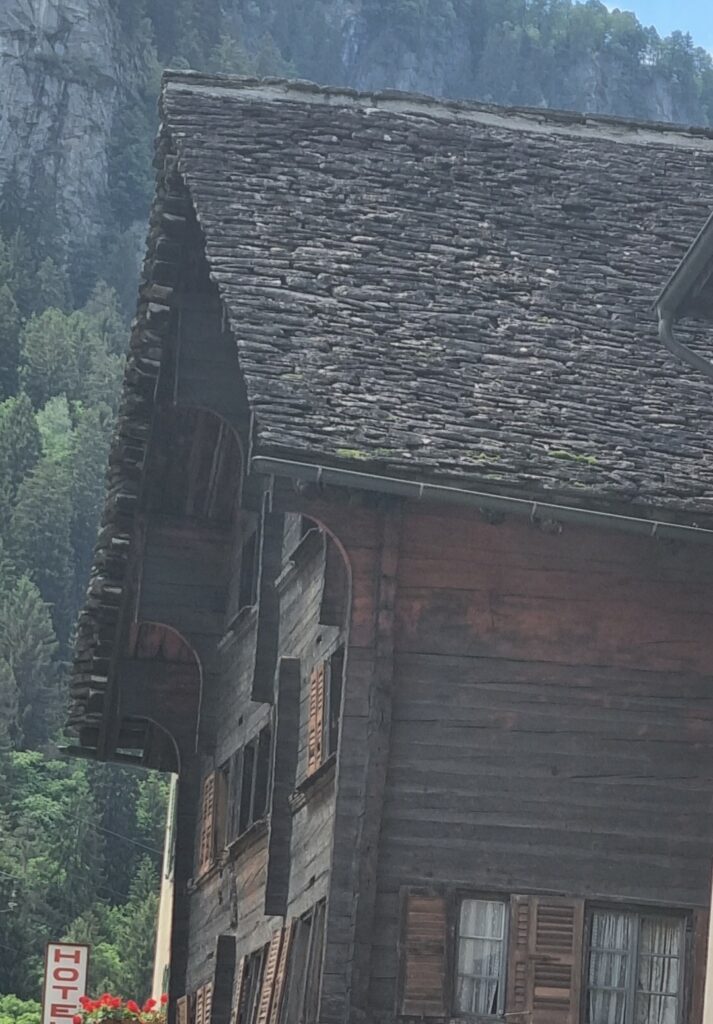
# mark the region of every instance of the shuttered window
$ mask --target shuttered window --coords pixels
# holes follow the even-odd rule
[[[177,1000],[176,1007],[176,1024],[190,1024],[189,1013],[189,1001],[187,996],[182,996]]]
[[[402,989],[401,1014],[423,1017],[442,1017],[446,1014],[447,914],[447,902],[445,897],[410,889],[405,896],[402,953]]]
[[[327,661],[315,666],[310,676],[308,715],[308,758],[307,775],[312,775],[337,750],[341,710],[345,659],[344,647],[340,646]]]
[[[310,678],[308,714],[308,775],[313,774],[321,765],[323,761],[323,740],[326,664],[322,663],[313,668]]]
[[[324,942],[325,914],[325,902],[321,901],[291,925],[289,935],[289,949],[285,961],[285,971],[280,998],[279,1018],[273,1024],[316,1024],[319,1008]]]
[[[198,874],[202,875],[213,866],[215,855],[216,800],[217,780],[217,772],[211,772],[203,781],[201,805],[198,862]]]
[[[456,901],[429,891],[413,889],[405,891],[402,922],[400,1012],[404,1016],[441,1019],[453,1015],[477,1020],[505,1016],[535,1024],[579,1024],[583,930],[583,901],[521,895],[499,899],[474,897]],[[589,1024],[611,1024],[595,1019]]]
[[[269,946],[265,946],[242,959],[236,987],[235,1024],[256,1024],[262,991],[264,970]]]
[[[584,901],[532,896],[513,896],[511,900],[512,923],[508,970],[509,976],[506,1013],[528,1013],[531,1024],[578,1024],[582,962],[583,918]]]

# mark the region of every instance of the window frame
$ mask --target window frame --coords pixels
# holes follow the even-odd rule
[[[446,952],[450,957],[450,976],[446,994],[451,1016],[458,1020],[488,1023],[505,1020],[508,979],[510,935],[512,908],[512,893],[473,891],[459,891],[453,893],[453,899],[449,901],[450,907],[451,924],[449,928],[449,939]],[[498,1011],[494,1014],[478,1014],[458,1009],[457,1002],[461,908],[465,901],[477,901],[501,904],[504,908],[502,948],[503,953],[502,957],[498,998]]]
[[[279,1020],[279,1024],[314,1024],[308,1015],[311,1008],[315,1010],[314,1020],[319,1009],[324,961],[326,921],[326,899],[321,899],[295,920],[296,931],[293,937]]]
[[[225,817],[225,835],[224,846],[229,848],[245,835],[257,824],[267,821],[271,812],[270,801],[273,769],[272,765],[274,737],[273,724],[271,718],[233,754],[230,760],[230,776],[228,784],[228,798]],[[249,790],[247,804],[247,814],[244,818],[247,774],[245,770],[247,754],[251,761]],[[261,801],[261,814],[256,815],[256,802],[259,782],[264,788]]]
[[[246,986],[245,991],[241,991],[240,1005],[236,1009],[236,1024],[256,1024],[269,945],[268,943],[246,955],[241,982],[241,986]],[[250,975],[251,969],[254,973]]]
[[[325,660],[324,697],[324,705],[322,739],[322,764],[337,753],[339,745],[339,736],[342,704],[343,700],[346,657],[346,644],[341,640]],[[335,696],[337,705],[336,715],[333,719]],[[335,665],[339,667],[339,673],[335,672]]]
[[[590,963],[592,951],[592,926],[594,914],[598,912],[626,914],[635,918],[635,933],[631,951],[628,955],[626,993],[624,1013],[624,1024],[634,1024],[638,991],[637,986],[642,918],[666,918],[678,923],[681,941],[680,968],[677,1002],[676,1024],[685,1024],[690,1007],[692,994],[689,988],[692,948],[692,918],[690,910],[652,905],[614,904],[588,900],[585,911],[582,975],[581,1018],[583,1024],[588,1024],[589,995],[592,988],[590,984]],[[614,988],[595,987],[595,991],[621,991]]]
[[[238,588],[237,614],[254,607],[258,604],[260,574],[262,551],[262,518],[257,516],[254,527],[247,536],[243,538],[240,551],[240,558]]]

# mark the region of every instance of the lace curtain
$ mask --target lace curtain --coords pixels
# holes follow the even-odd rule
[[[678,1003],[680,980],[682,930],[680,920],[616,912],[597,911],[592,919],[587,1004],[587,1024],[678,1024]]]
[[[495,1015],[502,1009],[503,994],[501,990],[503,967],[503,953],[505,933],[505,905],[496,901],[476,900],[464,900],[461,905],[459,929],[456,999],[458,1012],[478,1015]]]

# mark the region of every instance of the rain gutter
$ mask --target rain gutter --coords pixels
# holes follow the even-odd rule
[[[512,497],[447,485],[424,483],[366,472],[256,455],[251,460],[251,470],[268,476],[283,477],[307,483],[349,488],[392,495],[411,500],[455,504],[489,511],[518,515],[533,521],[552,520],[620,530],[661,539],[693,541],[698,543],[713,544],[713,529],[654,520],[563,505],[557,503]]]
[[[694,352],[687,346],[676,339],[674,332],[674,326],[682,308],[694,290],[696,285],[710,269],[713,258],[713,214],[711,214],[689,248],[679,265],[669,279],[656,301],[654,307],[658,316],[658,335],[663,346],[675,356],[708,378],[713,380],[713,364],[707,359]]]

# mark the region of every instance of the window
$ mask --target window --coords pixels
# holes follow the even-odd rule
[[[220,770],[211,772],[203,779],[198,844],[198,873],[199,877],[211,869],[215,863],[218,852],[223,848],[225,839],[227,794],[228,790],[228,765],[224,765]]]
[[[325,903],[321,901],[307,913],[294,923],[292,940],[280,1016],[280,1024],[316,1024],[319,1002],[324,935]]]
[[[456,1013],[483,1016],[495,1016],[503,1013],[505,1000],[505,986],[504,981],[506,960],[507,916],[507,904],[503,901],[476,899],[465,899],[461,902],[459,913],[455,1002]]]
[[[230,794],[228,812],[228,828],[227,841],[232,842],[245,832],[255,823],[266,817],[268,810],[269,787],[271,764],[272,731],[269,724],[233,757],[230,768]]]
[[[588,1024],[678,1024],[681,1019],[681,1002],[685,940],[685,918],[654,913],[637,913],[609,910],[596,910],[591,913],[589,932],[589,952],[585,1019]]]
[[[310,677],[308,736],[308,775],[312,774],[337,750],[341,709],[344,671],[344,649],[342,645],[331,657],[328,661],[315,666]]]
[[[480,1022],[521,1018],[529,1024],[684,1024],[687,917],[664,910],[640,911],[594,908],[586,916],[583,899],[519,894],[492,898],[474,895],[454,901],[452,893],[425,888],[406,888],[402,894],[402,927],[400,939],[400,1015],[412,1018],[458,1018]]]
[[[236,1024],[255,1024],[257,1016],[261,993],[264,969],[268,946],[264,946],[244,959],[241,965],[238,982],[236,1014]]]
[[[258,592],[260,546],[260,528],[257,526],[244,543],[241,550],[238,607],[239,611],[246,607],[252,607],[257,603]]]

